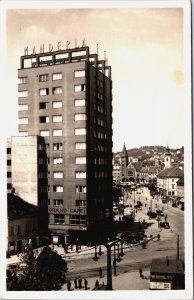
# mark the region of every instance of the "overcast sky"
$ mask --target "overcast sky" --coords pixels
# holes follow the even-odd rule
[[[87,44],[91,48],[90,52],[96,52],[96,45],[99,44],[99,52],[100,58],[104,58],[104,50],[109,64],[112,68],[113,92],[113,151],[122,150],[124,141],[127,148],[137,147],[145,145],[165,145],[169,144],[170,148],[181,147],[184,143],[184,103],[185,99],[184,92],[183,49],[183,8],[150,8],[144,9],[138,8],[92,9],[81,9],[23,10],[16,9],[7,11],[7,78],[9,82],[9,87],[6,100],[12,108],[11,120],[7,135],[17,135],[17,71],[20,61],[20,56],[24,54],[24,47],[28,46],[30,53],[34,45],[37,49],[44,43],[45,51],[49,50],[47,44],[52,43],[56,51],[57,42],[61,41],[62,49],[66,49],[66,41],[70,40],[73,49],[77,38],[77,44],[81,46],[84,37]]]

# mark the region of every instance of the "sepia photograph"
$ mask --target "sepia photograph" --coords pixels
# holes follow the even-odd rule
[[[0,285],[0,297],[6,299],[191,299],[193,295],[192,194],[192,108],[191,85],[191,4],[189,0],[161,1],[1,1],[2,38],[3,44],[1,69],[3,106],[2,111],[2,167],[2,227],[0,231],[2,241],[0,258],[2,281]]]

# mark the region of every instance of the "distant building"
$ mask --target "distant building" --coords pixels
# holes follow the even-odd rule
[[[13,194],[8,194],[7,202],[8,212],[8,234],[7,249],[8,255],[19,253],[23,250],[24,246],[27,242],[31,242],[33,247],[39,247],[39,241],[38,218],[38,210],[37,206],[30,204],[19,197]]]
[[[120,181],[121,177],[120,176],[120,172],[121,166],[118,164],[113,164],[113,174],[112,172],[113,176],[113,181],[116,182]]]
[[[153,259],[151,264],[150,275],[150,289],[153,290],[153,289],[158,290],[180,290],[185,288],[185,278],[184,263],[182,260],[176,259],[168,259],[168,257],[165,258],[167,259]]]
[[[169,168],[171,165],[171,155],[169,147],[167,147],[167,152],[165,153],[164,160],[164,164],[165,168]]]
[[[128,155],[125,144],[124,143],[123,149],[120,156],[121,158],[121,163],[120,174],[121,180],[127,179],[128,175],[127,173],[128,159]]]
[[[147,167],[142,167],[140,171],[140,180],[145,182],[149,182],[149,181],[154,179],[156,178],[158,173],[160,169],[159,167],[153,166],[149,166]]]
[[[157,186],[159,190],[160,193],[164,196],[171,196],[176,197],[177,195],[177,181],[182,177],[183,173],[183,171],[179,168],[175,167],[169,167],[171,168],[167,168],[158,173],[157,178]]]

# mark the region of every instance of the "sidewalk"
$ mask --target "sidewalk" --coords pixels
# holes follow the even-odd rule
[[[149,270],[143,270],[143,274],[146,278],[140,278],[139,273],[139,271],[134,271],[126,273],[120,274],[117,276],[112,275],[112,284],[113,290],[149,290]],[[102,277],[104,278],[95,277],[87,278],[88,284],[88,291],[90,291],[94,289],[97,278],[100,284],[100,285],[104,283],[105,286],[107,282],[107,279],[106,274]],[[85,291],[84,286],[84,281],[82,284],[83,288],[81,289],[75,289],[73,279],[71,282],[71,290],[75,292],[76,291]],[[67,284],[64,284],[61,290],[66,291],[67,291]]]

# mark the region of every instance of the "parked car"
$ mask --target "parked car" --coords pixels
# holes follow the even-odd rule
[[[148,211],[147,214],[150,218],[156,218],[157,217],[157,213],[156,212]]]
[[[169,222],[160,222],[160,227],[165,229],[169,229],[170,227]]]
[[[164,216],[164,212],[161,210],[156,210],[156,213],[160,215],[160,216]]]

